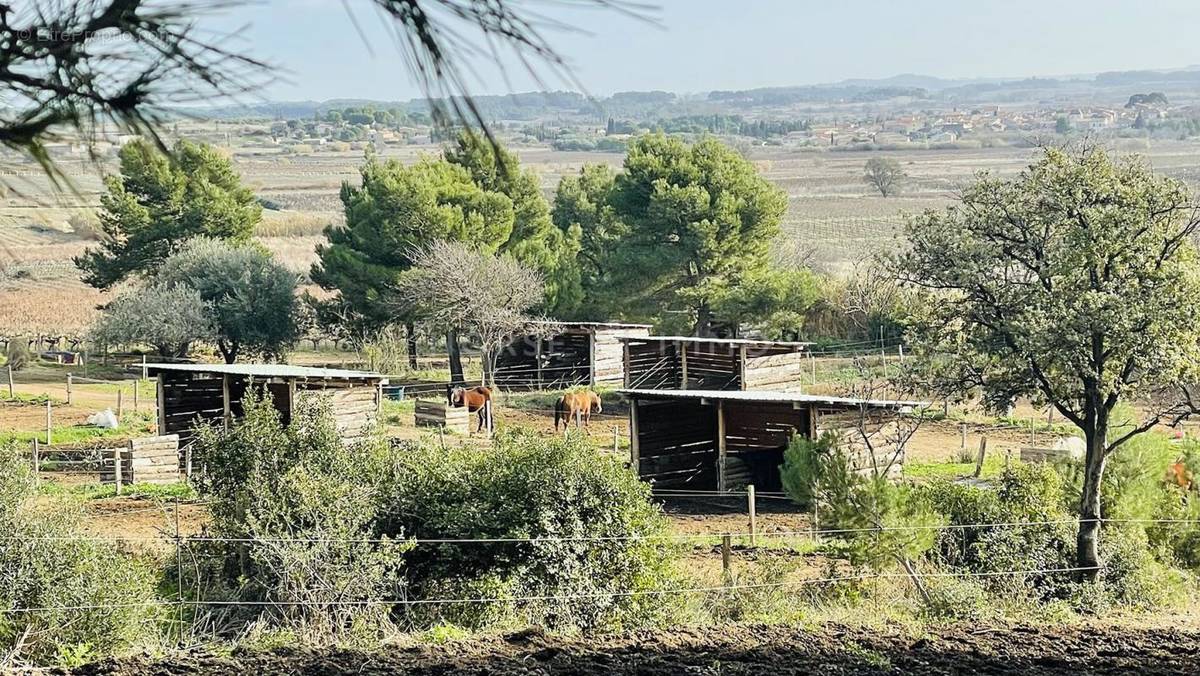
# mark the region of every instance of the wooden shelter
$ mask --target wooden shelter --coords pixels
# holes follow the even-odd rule
[[[243,399],[249,390],[270,394],[285,423],[290,421],[299,404],[307,397],[328,396],[338,429],[347,441],[357,439],[376,421],[381,401],[382,388],[389,380],[380,374],[348,370],[316,368],[277,364],[145,364],[147,376],[157,378],[158,435],[179,434],[182,444],[191,438],[198,424],[221,424],[228,426],[233,419],[243,414]]]
[[[620,338],[624,345],[624,387],[634,389],[673,390],[799,390],[802,384],[808,343],[757,340],[686,337],[633,336]]]
[[[649,336],[650,325],[601,322],[548,323],[553,332],[513,336],[497,357],[496,384],[505,389],[555,389],[578,385],[608,385],[619,386],[623,381],[623,350],[620,339],[624,337]]]
[[[827,430],[842,431],[865,419],[873,426],[886,425],[900,409],[921,405],[916,402],[853,399],[785,392],[701,390],[654,390],[634,389],[620,391],[631,400],[630,415],[631,464],[642,478],[653,482],[656,487],[724,491],[751,483],[759,490],[776,491],[782,487],[779,469],[785,448],[795,434],[814,439]],[[872,452],[867,448],[850,446],[851,455]],[[861,466],[871,458],[851,458]],[[900,471],[897,463],[892,471]]]

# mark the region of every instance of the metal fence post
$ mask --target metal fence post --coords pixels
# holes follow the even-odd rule
[[[747,496],[750,526],[749,536],[751,545],[754,546],[757,544],[756,532],[757,528],[756,520],[756,494],[754,484],[747,485]]]

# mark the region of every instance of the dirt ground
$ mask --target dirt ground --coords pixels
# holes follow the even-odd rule
[[[535,631],[435,645],[419,644],[399,645],[377,653],[289,651],[222,656],[188,653],[157,660],[142,658],[105,661],[65,673],[143,675],[243,673],[336,674],[472,674],[496,676],[523,674],[902,674],[976,674],[1032,676],[1085,673],[1154,675],[1195,673],[1200,644],[1200,633],[1171,629],[1136,629],[1111,627],[955,626],[917,637],[887,630],[827,625],[818,629],[770,626],[738,626],[719,628],[688,628],[569,639],[547,636]]]

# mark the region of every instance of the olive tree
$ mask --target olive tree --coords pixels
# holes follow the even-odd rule
[[[125,292],[107,305],[92,330],[92,340],[103,345],[130,344],[152,345],[161,357],[186,357],[192,343],[211,340],[216,333],[209,306],[195,289],[184,287],[170,287],[159,284],[148,284]]]
[[[907,377],[930,391],[949,396],[980,392],[987,408],[1003,411],[1021,396],[1049,405],[1080,429],[1087,445],[1077,545],[1077,563],[1083,578],[1095,578],[1099,566],[1100,494],[1106,459],[1129,440],[1163,422],[1175,422],[1195,410],[1183,383],[1194,382],[1200,358],[1200,277],[1193,238],[1200,220],[1189,192],[1181,182],[1158,175],[1137,158],[1115,161],[1098,148],[1050,149],[1014,179],[1000,179],[984,172],[962,194],[961,203],[942,212],[929,211],[911,220],[906,229],[911,245],[897,259],[899,275],[928,294],[910,328],[909,342],[922,359],[911,367]],[[1125,427],[1113,421],[1114,407],[1134,400],[1148,408],[1142,419]]]
[[[903,183],[907,178],[907,174],[896,160],[889,158],[873,157],[865,163],[863,181],[877,190],[884,197],[892,196],[901,191]]]

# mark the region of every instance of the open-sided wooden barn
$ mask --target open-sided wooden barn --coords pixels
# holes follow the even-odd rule
[[[513,336],[497,356],[496,383],[503,389],[552,389],[580,385],[620,385],[623,381],[623,350],[620,338],[628,336],[649,336],[650,325],[600,322],[553,323],[554,330],[550,333]]]
[[[634,389],[679,390],[800,390],[804,372],[807,343],[717,338],[640,336],[620,338],[624,345],[624,387]]]
[[[348,441],[358,438],[376,421],[381,400],[381,388],[388,382],[386,377],[379,374],[349,370],[316,368],[276,364],[146,364],[147,376],[157,378],[158,430],[159,435],[178,434],[182,443],[191,438],[198,424],[228,424],[243,413],[243,399],[249,390],[270,394],[285,423],[290,421],[294,413],[306,397],[328,396],[337,428]]]
[[[780,468],[784,451],[793,435],[815,438],[827,430],[845,432],[858,425],[873,432],[890,423],[901,409],[919,405],[915,402],[854,399],[786,392],[709,390],[632,390],[621,390],[631,400],[630,419],[631,463],[641,478],[654,482],[656,487],[724,491],[752,483],[758,490],[781,490]],[[898,472],[903,459],[903,449],[855,446],[854,434],[846,434],[852,454],[899,453],[890,470]],[[871,458],[851,458],[863,466]]]

